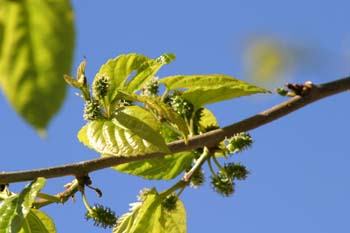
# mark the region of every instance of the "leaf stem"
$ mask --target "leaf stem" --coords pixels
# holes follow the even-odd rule
[[[219,169],[221,171],[225,170],[224,169],[217,159],[216,156],[213,156],[211,157],[216,165]]]
[[[61,201],[59,197],[52,195],[47,194],[45,193],[39,192],[37,196],[38,197],[46,200],[51,203],[60,203]]]
[[[211,161],[211,159],[209,159],[207,160],[208,166],[213,176],[216,176],[216,173],[214,169],[213,168]]]
[[[93,211],[90,205],[87,200],[85,193],[85,187],[83,186],[82,185],[80,189],[79,187],[79,189],[82,195],[82,199],[85,206],[88,211],[88,212],[92,213],[90,212],[94,212]]]
[[[194,165],[190,170],[191,171],[186,172],[186,173],[183,178],[183,179],[185,182],[189,182],[192,176],[203,164],[209,157],[210,155],[209,149],[206,147],[203,148],[203,153],[201,155],[196,161]]]
[[[180,180],[171,187],[168,189],[161,192],[160,195],[165,196],[167,196],[171,194],[177,190],[179,189],[183,189],[187,186],[188,182],[183,181],[185,180]]]

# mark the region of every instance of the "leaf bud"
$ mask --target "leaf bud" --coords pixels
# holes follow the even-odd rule
[[[287,96],[289,91],[283,88],[277,88],[276,91],[279,95],[283,96]]]

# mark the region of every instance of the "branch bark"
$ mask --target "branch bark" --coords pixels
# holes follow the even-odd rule
[[[313,85],[309,92],[303,96],[298,95],[269,109],[243,120],[220,129],[214,130],[207,133],[190,138],[187,146],[182,139],[168,144],[170,151],[173,153],[190,150],[206,146],[210,148],[216,145],[224,139],[238,133],[251,130],[264,125],[323,98],[343,92],[350,89],[350,77],[346,77],[335,81],[318,85]],[[79,177],[94,171],[134,161],[139,161],[157,157],[165,156],[165,153],[153,153],[130,158],[124,157],[107,157],[84,161],[76,163],[52,167],[34,170],[10,172],[0,172],[0,183],[4,184],[32,180],[38,177],[52,178],[72,175],[73,176]]]

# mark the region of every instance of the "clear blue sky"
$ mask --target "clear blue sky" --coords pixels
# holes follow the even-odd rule
[[[222,73],[246,80],[242,63],[242,48],[250,38],[257,36],[270,36],[293,46],[297,45],[307,50],[311,55],[299,64],[300,69],[293,72],[293,81],[303,82],[309,80],[319,83],[336,79],[349,74],[350,30],[348,20],[350,4],[347,0],[331,1],[276,1],[236,1],[230,0],[208,1],[160,1],[134,1],[74,1],[77,34],[74,70],[85,55],[87,59],[87,74],[90,80],[105,61],[122,53],[136,52],[155,57],[165,52],[172,52],[178,56],[175,62],[163,68],[159,75],[206,73]],[[251,174],[246,181],[237,183],[235,195],[226,199],[213,192],[208,184],[198,190],[188,189],[181,195],[187,210],[188,233],[202,232],[279,233],[311,232],[320,233],[350,233],[349,217],[350,213],[350,149],[349,145],[350,93],[344,93],[316,103],[279,120],[250,132],[255,141],[253,148],[234,157],[234,161],[241,161],[251,170]],[[77,141],[76,134],[84,122],[82,118],[82,101],[74,95],[74,90],[70,89],[62,109],[48,127],[48,139],[42,140],[31,127],[25,124],[16,114],[2,96],[0,96],[1,124],[1,170],[10,171],[50,166],[95,158],[98,154],[86,148]],[[92,192],[87,195],[91,202],[107,204],[120,215],[128,210],[128,203],[135,201],[139,190],[145,187],[168,187],[174,183],[154,182],[108,170],[91,173],[92,183],[103,191],[103,197],[98,200]],[[219,123],[223,126],[256,113],[284,100],[276,95],[266,96],[259,95],[208,106],[218,117]],[[64,206],[54,205],[42,209],[54,218],[58,232],[111,232],[93,226],[84,220],[85,211],[79,195],[76,203],[67,202]],[[54,193],[62,191],[64,184],[70,181],[72,177],[49,180],[44,191]],[[21,183],[12,186],[16,191],[25,184]]]

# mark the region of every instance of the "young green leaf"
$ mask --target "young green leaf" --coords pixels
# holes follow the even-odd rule
[[[135,203],[131,203],[130,206],[131,206],[130,209],[131,212],[126,213],[119,218],[118,220],[115,229],[114,227],[112,233],[129,233],[131,228],[133,227],[133,224],[135,220],[142,205],[142,203],[141,202],[137,202]]]
[[[118,96],[120,98],[126,98],[124,99],[140,102],[144,104],[149,108],[156,112],[159,117],[167,120],[173,124],[177,126],[178,130],[182,133],[183,138],[186,140],[189,133],[187,126],[183,118],[169,106],[163,102],[158,99],[157,97],[145,96],[141,96],[134,94],[129,94],[125,92],[121,91],[119,91]]]
[[[158,71],[163,65],[168,64],[174,60],[176,55],[172,54],[164,54],[154,60],[150,60],[148,66],[136,75],[130,81],[128,84],[127,89],[129,93],[133,93],[141,89]]]
[[[170,54],[165,54],[155,60],[140,54],[125,54],[119,56],[114,59],[109,60],[103,65],[101,67],[99,71],[95,76],[94,80],[98,80],[100,76],[106,77],[110,80],[110,84],[109,91],[106,98],[108,103],[112,103],[118,92],[118,90],[124,90],[130,93],[133,93],[141,89],[154,75],[163,65],[169,63],[174,59],[174,55]]]
[[[27,122],[40,131],[43,131],[51,119],[58,111],[64,99],[66,90],[66,85],[62,78],[62,74],[70,72],[73,57],[74,35],[73,15],[69,0],[61,1],[1,1],[2,23],[0,46],[1,50],[0,65],[0,84],[6,97],[15,109]]]
[[[201,132],[205,132],[204,133],[208,131],[208,129],[212,128],[219,127],[219,125],[215,116],[209,109],[204,108],[202,112],[201,117],[199,123],[199,127]]]
[[[24,222],[21,229],[18,233],[55,233],[56,229],[53,220],[47,215],[43,212],[39,210],[35,209],[31,209],[27,216],[24,220]]]
[[[196,75],[182,76],[184,75],[171,76],[160,80],[160,83],[162,83],[167,87],[168,91],[179,89],[186,89],[182,96],[187,100],[193,104],[197,109],[207,104],[213,103],[238,97],[243,96],[249,95],[257,93],[266,93],[270,91],[255,86],[240,80],[238,80],[228,76],[219,74],[213,74],[211,75]]]
[[[176,177],[190,167],[194,156],[192,152],[178,152],[180,153],[170,154],[163,157],[150,159],[142,161],[137,161],[119,165],[112,168],[118,171],[129,174],[142,177],[148,179],[157,179],[170,180]]]
[[[45,184],[45,178],[38,178],[25,187],[20,193],[10,197],[4,200],[0,203],[0,232],[5,233],[18,232],[21,228],[24,222],[24,220],[30,211],[33,203],[38,193]]]
[[[141,233],[145,232],[150,233],[186,233],[186,212],[183,204],[181,200],[177,200],[175,209],[170,211],[163,207],[162,203],[166,197],[158,194],[154,189],[147,194],[147,195],[142,203],[134,204],[134,208],[132,208],[132,212],[122,216],[119,220],[116,227],[113,229],[113,233]]]
[[[79,140],[85,145],[93,149],[102,154],[118,156],[135,156],[148,153],[157,152],[169,153],[169,150],[162,136],[157,131],[158,127],[158,123],[151,113],[138,106],[128,106],[116,114],[114,118],[110,120],[99,120],[91,121],[81,129],[78,135]]]

